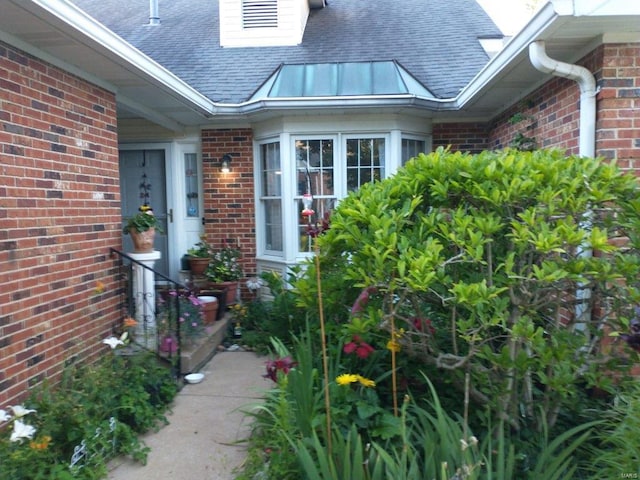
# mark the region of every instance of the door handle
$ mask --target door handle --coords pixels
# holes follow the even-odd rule
[[[173,223],[173,210],[174,209],[170,208],[167,214],[168,221],[171,223]]]

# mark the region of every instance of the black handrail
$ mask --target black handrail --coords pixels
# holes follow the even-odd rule
[[[126,310],[128,316],[142,322],[142,327],[144,335],[143,343],[134,337],[133,342],[140,347],[151,351],[148,333],[152,324],[165,313],[175,315],[176,322],[169,322],[167,326],[175,326],[176,351],[160,352],[160,333],[156,323],[156,331],[151,333],[154,351],[158,357],[167,359],[172,366],[174,377],[178,378],[181,373],[181,353],[182,339],[180,325],[180,298],[184,293],[188,295],[195,293],[193,289],[153,269],[129,255],[114,248],[110,248],[110,253],[112,257],[116,256],[120,258],[121,266],[126,267],[126,275],[122,280],[125,284],[122,290],[124,297],[123,306]],[[142,285],[134,286],[134,265],[140,268],[142,272],[151,272],[154,280],[152,286],[147,285],[147,275],[139,275]],[[167,295],[172,291],[176,291],[177,295]],[[141,306],[143,311],[137,311]],[[153,297],[153,304],[149,301]],[[153,290],[153,295],[149,293]]]

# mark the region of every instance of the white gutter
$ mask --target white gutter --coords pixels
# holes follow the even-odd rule
[[[532,65],[538,70],[545,73],[570,79],[576,81],[580,88],[579,151],[579,155],[583,157],[595,157],[595,135],[596,101],[595,97],[597,93],[595,79],[589,70],[582,66],[558,61],[547,56],[544,41],[539,40],[529,44],[529,54]],[[577,300],[575,309],[576,321],[575,328],[588,335],[587,324],[590,320],[591,313],[588,307],[591,296],[591,290],[583,285],[579,285],[576,291]],[[579,252],[580,257],[587,258],[592,257],[592,249],[586,245],[582,245]],[[590,229],[591,212],[587,212],[583,227]]]
[[[112,59],[127,70],[147,78],[153,83],[163,88],[168,94],[185,102],[193,109],[206,116],[210,116],[214,109],[213,102],[168,70],[137,49],[100,23],[95,20],[75,5],[66,0],[10,0],[15,4],[24,9],[29,11],[42,18],[42,14],[32,7],[35,6],[60,20],[68,27],[63,30],[71,37],[74,31],[82,35],[73,37],[87,45],[86,38],[90,39],[110,53]]]

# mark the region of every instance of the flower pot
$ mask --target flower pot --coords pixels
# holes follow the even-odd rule
[[[203,275],[209,265],[210,259],[209,257],[189,257],[190,268],[192,275]]]
[[[201,312],[204,325],[210,325],[214,323],[217,319],[218,307],[218,302],[216,296],[199,296],[198,299],[201,303]]]
[[[147,230],[142,232],[139,232],[134,229],[130,229],[129,233],[131,237],[133,245],[134,253],[151,253],[154,249],[154,245],[155,229],[156,228],[152,227]]]
[[[238,281],[226,281],[228,282],[210,283],[208,285],[209,288],[218,290],[222,290],[226,291],[225,304],[230,305],[237,303],[237,297]]]

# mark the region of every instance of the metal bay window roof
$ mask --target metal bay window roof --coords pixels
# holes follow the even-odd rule
[[[251,98],[255,99],[264,98],[285,98],[386,95],[414,95],[425,98],[434,98],[433,94],[412,76],[395,61],[375,61],[367,62],[324,63],[306,64],[283,64]]]

